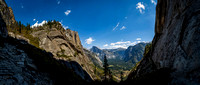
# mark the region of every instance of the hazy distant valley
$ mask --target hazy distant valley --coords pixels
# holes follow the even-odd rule
[[[124,76],[127,77],[127,76],[131,70],[135,65],[137,63],[142,59],[144,52],[144,51],[146,44],[151,44],[149,43],[139,43],[134,46],[130,46],[126,49],[122,48],[112,49],[101,49],[95,46],[94,46],[89,50],[94,53],[95,53],[97,57],[99,57],[102,62],[104,58],[104,56],[107,56],[108,60],[108,64],[110,65],[109,67],[112,71],[114,75],[118,80],[119,82],[120,78],[120,73],[123,72],[124,72]]]

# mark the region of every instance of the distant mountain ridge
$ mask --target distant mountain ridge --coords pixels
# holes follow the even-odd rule
[[[123,60],[126,62],[130,62],[135,64],[136,63],[140,61],[143,57],[144,52],[145,48],[145,46],[149,43],[139,43],[134,46],[129,46],[126,50],[124,56],[125,56]]]
[[[122,59],[123,57],[123,55],[126,49],[121,48],[113,49],[101,49],[95,46],[93,46],[90,50],[91,52],[96,53],[101,60],[103,60],[104,56],[105,55],[106,55],[108,59]]]
[[[101,49],[95,46],[93,46],[90,50],[91,52],[96,53],[101,60],[103,60],[104,56],[105,55],[106,55],[108,59],[115,59],[124,60],[126,62],[130,62],[134,64],[141,60],[142,59],[145,47],[148,43],[142,43],[144,42],[140,43],[139,43],[133,46],[130,46],[126,49],[122,48],[112,49]]]

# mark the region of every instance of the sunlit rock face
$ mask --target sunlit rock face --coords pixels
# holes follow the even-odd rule
[[[90,81],[91,81],[96,78],[96,76],[93,71],[93,66],[94,66],[93,62],[91,62],[90,58],[83,52],[83,48],[81,44],[81,42],[79,38],[78,32],[73,31],[69,29],[65,30],[59,22],[55,22],[50,28],[50,26],[46,24],[39,27],[32,27],[33,31],[31,35],[39,39],[39,48],[52,53],[54,58],[61,61],[61,63],[65,63],[66,67],[67,66],[66,62],[74,61],[78,63],[70,63],[70,67],[78,75],[85,80]],[[18,49],[15,46],[5,45],[4,40],[6,39],[7,35],[18,40],[26,41],[29,42],[24,44],[27,44],[31,42],[31,41],[24,36],[19,34],[16,34],[12,32],[8,32],[6,28],[14,29],[16,23],[13,12],[11,8],[7,6],[6,2],[4,0],[0,0],[0,43],[1,41],[0,46],[5,46],[4,49],[0,49],[0,52],[4,52],[0,54],[0,57],[3,57],[11,59],[17,57],[19,57],[17,53],[20,53],[21,51],[18,52]],[[23,56],[19,55],[20,56],[19,59],[21,59],[20,57],[22,57],[24,61],[16,59],[16,62],[20,61],[19,64],[23,66],[23,65],[25,66],[21,69],[28,68],[26,64],[23,64],[23,62],[30,62],[25,60],[30,56],[26,56],[26,53],[22,52]],[[14,68],[12,69],[8,69],[9,73],[10,72],[9,70],[15,70],[15,66],[18,70],[18,65],[14,65],[10,66],[6,66],[10,68]],[[26,79],[26,73],[22,74],[19,75],[23,75],[21,80]],[[16,50],[17,52],[13,51],[14,52],[9,51],[7,52],[6,49],[9,50]],[[37,80],[42,82],[44,81],[40,79],[39,79]],[[12,47],[14,48],[7,48],[8,46]],[[36,84],[40,84],[40,82],[36,82]],[[1,37],[4,37],[2,41]],[[6,54],[6,53],[9,53],[9,56]],[[50,79],[49,78],[50,83],[52,83]],[[6,60],[9,62],[11,61],[10,60]],[[38,75],[39,77],[43,75]],[[23,82],[21,83],[19,84],[23,84]],[[7,81],[3,82],[6,83]],[[14,64],[16,63],[14,63],[10,62]],[[28,78],[27,81],[29,81]],[[15,74],[17,73],[12,73]],[[12,81],[15,82],[17,81]]]
[[[134,46],[130,46],[125,50],[124,57],[125,55],[124,60],[126,62],[130,62],[134,64],[135,64],[140,61],[143,57],[145,47],[147,43],[139,43]]]
[[[33,32],[30,34],[39,39],[39,47],[47,51],[47,52],[51,52],[56,59],[59,60],[70,61],[74,61],[78,63],[71,66],[77,66],[77,68],[81,68],[77,65],[79,64],[81,67],[82,68],[81,71],[78,73],[79,70],[80,69],[72,69],[76,71],[83,79],[90,81],[93,79],[96,79],[96,75],[95,75],[93,70],[94,68],[94,62],[92,62],[91,58],[92,56],[87,55],[84,50],[79,37],[78,32],[70,30],[71,29],[64,29],[60,23],[58,22],[52,22],[52,25],[45,24],[42,26],[33,28]],[[82,72],[82,70],[85,70],[87,72]],[[82,73],[84,74],[81,74]]]
[[[155,30],[155,34],[154,38],[152,42],[152,47],[150,52],[148,56],[144,57],[137,69],[136,72],[136,76],[140,76],[154,71],[163,68],[168,68],[173,71],[170,73],[170,77],[172,80],[168,83],[171,84],[199,84],[200,82],[199,80],[200,76],[200,43],[200,0],[158,0],[157,6],[156,9],[156,19]]]

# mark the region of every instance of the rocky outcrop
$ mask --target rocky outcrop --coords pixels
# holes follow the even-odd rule
[[[6,23],[4,21],[1,14],[0,15],[0,36],[5,37],[7,37],[8,34],[7,33]]]
[[[20,40],[24,40],[28,42],[29,44],[30,42],[31,41],[23,36],[16,34],[15,34],[12,32],[8,32],[8,35],[16,39]]]
[[[6,24],[3,18],[5,16],[2,16],[3,8],[6,8],[4,7],[8,5],[6,5],[4,0],[2,0],[4,1],[0,0],[0,36],[5,37],[7,37],[8,33],[7,35],[7,31]]]
[[[5,1],[6,0],[0,0],[0,14],[3,15],[2,18],[8,27],[9,26],[14,25],[16,22],[12,9],[9,7],[7,5]]]
[[[104,67],[103,66],[102,61],[100,59],[95,53],[93,53],[90,51],[84,48],[84,50],[83,48],[84,52],[90,59],[95,65],[96,66]]]
[[[152,42],[152,47],[147,56],[144,57],[137,69],[133,77],[140,77],[146,75],[146,74],[159,71],[159,69],[167,68],[169,70],[169,76],[168,74],[170,80],[167,84],[179,84],[184,85],[184,84],[188,85],[190,84],[195,85],[200,84],[199,77],[200,79],[200,73],[199,75],[200,69],[200,36],[200,21],[199,23],[200,17],[200,1],[198,0],[158,0],[157,6],[156,9],[156,15],[155,34],[154,38]],[[167,73],[163,73],[161,74],[165,74]]]
[[[32,59],[29,57],[28,57],[27,53],[20,49],[19,49],[14,45],[8,43],[4,43],[4,46],[2,47],[0,47],[0,83],[3,84],[7,85],[8,84],[12,85],[15,84],[23,85],[26,84],[51,84],[49,85],[53,84],[53,82],[49,75],[46,73],[42,72],[38,72],[38,68],[37,67],[34,63]]]
[[[56,60],[57,59],[53,58],[53,54],[40,49],[28,43],[28,39],[20,35],[16,35],[12,33],[9,33],[10,36],[8,36],[7,27],[12,27],[12,19],[9,14],[9,10],[11,12],[10,8],[8,8],[4,0],[0,0],[0,84],[7,85],[27,85],[31,84],[42,85],[50,85],[71,84],[76,84],[74,85],[86,84],[86,82],[79,76],[75,72],[70,69],[70,67],[66,67],[66,66],[65,62]],[[84,71],[82,68],[79,64],[74,64],[70,65],[74,68],[75,65],[80,67],[74,69],[81,69],[83,73]],[[91,81],[90,75],[86,75],[85,78],[89,79],[89,77]]]
[[[95,79],[95,75],[93,71],[94,67],[93,61],[92,63],[90,59],[85,53],[84,54],[83,48],[80,41],[78,33],[69,29],[65,30],[61,25],[59,22],[53,21],[54,22],[49,22],[46,24],[40,27],[37,27],[33,28],[33,32],[32,33],[33,36],[38,38],[39,40],[39,47],[47,51],[52,53],[57,60],[71,61],[75,61],[87,72],[82,72],[78,73],[82,76],[82,78],[87,78],[89,77],[84,77],[87,74],[80,74],[81,73],[86,73],[90,75],[91,77]],[[90,80],[91,82],[91,78],[89,79],[84,79],[86,80]],[[80,71],[77,69],[75,69],[75,71]],[[77,68],[79,68],[78,66]]]
[[[94,53],[102,60],[103,60],[105,53],[103,52],[104,51],[99,48],[95,46],[94,46],[89,50]]]
[[[52,53],[57,60],[71,61],[75,61],[79,63],[74,65],[75,67],[76,65],[78,69],[80,65],[84,69],[81,69],[87,71],[83,73],[87,73],[85,74],[79,75],[83,78],[89,78],[84,80],[86,80],[91,81],[92,79],[88,77],[83,77],[86,76],[87,76],[89,72],[89,76],[91,76],[95,78],[96,75],[94,75],[93,70],[93,62],[91,62],[90,58],[83,52],[83,48],[80,41],[78,33],[69,29],[65,30],[59,22],[54,21],[50,22],[50,21],[42,26],[38,27],[35,27],[31,33],[31,35],[27,36],[22,33],[13,33],[13,31],[11,31],[7,32],[7,29],[3,27],[6,27],[10,29],[8,30],[12,30],[17,28],[16,22],[11,8],[7,6],[4,0],[1,0],[0,7],[0,13],[3,15],[1,19],[5,21],[4,23],[1,23],[1,28],[2,26],[0,33],[1,34],[5,36],[9,35],[10,36],[16,39],[20,40],[24,40],[31,44],[35,46],[43,49],[47,51]],[[39,40],[39,46],[38,43],[38,38]],[[73,69],[76,71],[77,71],[77,69]],[[1,32],[2,30],[2,34]],[[33,35],[33,39],[32,37]]]
[[[7,25],[12,23],[12,20],[10,20],[9,10],[10,10],[7,6],[4,0],[0,0],[0,41],[1,39],[0,46],[0,84],[4,84],[6,85],[10,84],[11,85],[16,84],[20,85],[21,84],[51,84],[49,85],[53,84],[53,82],[48,74],[43,72],[38,73],[38,69],[31,58],[22,50],[17,48],[16,45],[13,45],[9,43],[7,39],[9,39],[7,36],[8,34],[6,26]]]
[[[130,62],[134,64],[135,64],[140,61],[143,57],[145,47],[147,43],[140,43],[138,44],[134,45],[136,46],[129,46],[125,51],[124,55],[124,59],[122,59],[126,62]]]

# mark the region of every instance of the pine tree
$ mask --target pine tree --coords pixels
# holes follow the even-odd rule
[[[109,80],[112,81],[113,79],[112,73],[110,69],[109,70]]]
[[[47,24],[51,30],[52,27],[52,21],[48,21]]]
[[[30,24],[27,23],[26,30],[26,34],[28,34],[31,29],[30,28]]]
[[[19,33],[21,33],[22,25],[20,20],[18,24],[19,24]]]
[[[94,71],[95,76],[96,74],[96,69],[97,69],[95,64]]]
[[[123,80],[123,72],[121,71],[120,75],[121,73],[121,83]]]
[[[108,69],[109,71],[108,66],[109,66],[108,63],[107,58],[108,57],[104,56],[104,66],[103,64],[104,70],[104,77],[105,79],[103,80],[107,81]]]

